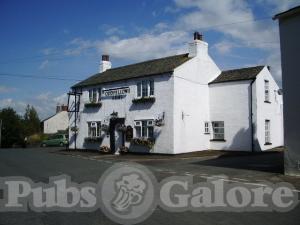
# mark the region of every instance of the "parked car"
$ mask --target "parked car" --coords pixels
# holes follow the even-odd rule
[[[46,140],[42,141],[41,145],[42,147],[51,146],[66,146],[68,143],[68,135],[64,134],[56,134],[51,136]]]

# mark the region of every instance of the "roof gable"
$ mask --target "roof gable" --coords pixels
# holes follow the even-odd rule
[[[102,73],[98,73],[74,85],[73,88],[94,85],[111,82],[135,78],[152,75],[162,74],[175,71],[174,69],[190,59],[187,54],[183,54],[179,55],[171,56],[168,57],[157,59],[142,62],[125,66],[109,69]]]
[[[220,75],[215,79],[208,84],[211,84],[227,82],[235,81],[250,80],[254,80],[264,67],[265,66],[254,66],[256,67],[252,67],[236,69],[224,71],[222,71]]]

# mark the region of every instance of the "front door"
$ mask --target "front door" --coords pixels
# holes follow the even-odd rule
[[[119,148],[119,147],[124,145],[124,134],[116,129],[118,126],[124,124],[125,120],[125,118],[113,118],[115,119],[110,119],[110,125],[109,129],[110,135],[110,147],[113,153]]]

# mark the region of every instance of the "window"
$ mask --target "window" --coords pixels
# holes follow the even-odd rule
[[[265,120],[265,144],[269,144],[271,143],[270,132],[270,120]]]
[[[139,137],[149,138],[153,138],[154,130],[154,124],[153,120],[142,120],[140,121],[135,121],[135,125],[136,137],[141,138]]]
[[[213,135],[213,139],[216,140],[223,140],[225,139],[224,130],[224,121],[214,121],[213,123],[212,121]]]
[[[145,80],[141,82],[138,82],[137,85],[137,96],[138,98],[145,97],[154,96],[154,81],[152,80]]]
[[[101,133],[101,122],[97,121],[98,122],[88,122],[88,137],[100,137]]]
[[[209,134],[210,132],[209,126],[209,122],[204,122],[204,132],[205,134]]]
[[[93,88],[95,89],[90,89],[89,92],[89,101],[92,102],[100,102],[101,98],[101,89],[99,89]]]
[[[265,102],[270,102],[269,86],[269,81],[267,80],[264,81],[265,95]]]

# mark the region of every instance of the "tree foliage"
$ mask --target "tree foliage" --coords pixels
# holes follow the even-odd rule
[[[14,144],[21,144],[24,138],[23,128],[22,123],[22,118],[16,113],[14,109],[7,107],[9,108],[5,108],[0,111],[0,118],[2,121],[2,135],[1,139],[2,147],[10,147]]]
[[[36,134],[40,132],[40,120],[37,112],[33,106],[27,105],[24,116],[22,117],[16,113],[15,109],[8,107],[9,108],[4,108],[0,110],[0,118],[2,121],[2,137],[1,139],[2,147],[11,147],[14,145],[23,145],[25,137],[29,137],[31,135]]]
[[[37,112],[33,106],[27,105],[25,111],[23,122],[25,135],[27,136],[41,132],[40,131],[40,120]]]

